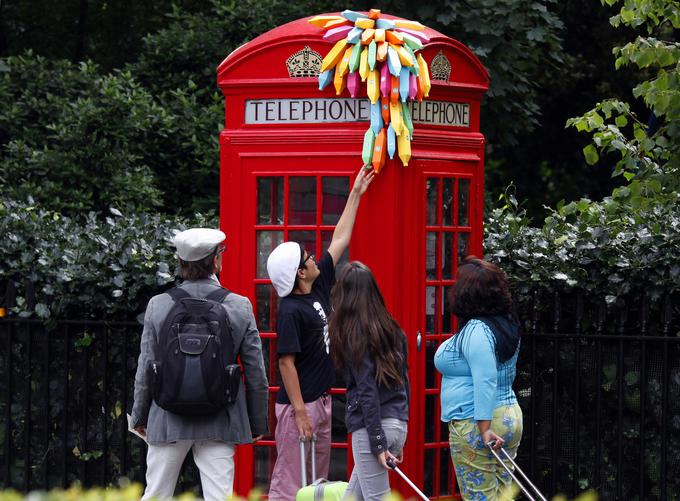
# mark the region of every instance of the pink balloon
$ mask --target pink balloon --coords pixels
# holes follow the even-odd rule
[[[389,97],[391,90],[391,76],[387,62],[386,61],[379,63],[382,65],[380,71],[380,87],[381,93],[383,97]]]
[[[409,77],[409,98],[412,100],[416,97],[417,93],[417,82],[415,74],[411,73]]]
[[[424,43],[424,44],[429,42],[430,40],[429,36],[424,33],[423,31],[418,31],[405,28],[397,28],[394,30],[406,33],[417,38],[422,42]]]
[[[349,32],[353,29],[353,26],[342,26],[330,29],[323,36],[324,39],[329,41],[334,42],[346,37]]]
[[[360,76],[358,71],[347,74],[347,88],[352,98],[356,97],[360,87]]]

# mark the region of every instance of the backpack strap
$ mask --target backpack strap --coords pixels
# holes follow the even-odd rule
[[[186,298],[191,296],[188,292],[183,289],[179,287],[174,287],[165,292],[172,298],[174,302],[176,302],[181,299]]]
[[[212,300],[220,303],[224,301],[224,300],[231,292],[228,288],[220,287],[208,295],[207,294],[206,299]]]
[[[235,351],[235,347],[233,339],[233,329],[229,315],[225,309],[223,309],[224,315],[228,332],[225,341],[227,344],[230,355],[230,359],[235,363],[237,355]],[[206,299],[214,301],[222,305],[224,299],[232,292],[228,289],[221,286],[220,287],[206,296]]]

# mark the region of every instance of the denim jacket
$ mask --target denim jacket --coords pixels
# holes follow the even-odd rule
[[[406,362],[402,368],[403,386],[396,388],[389,388],[377,384],[375,362],[369,354],[365,354],[360,365],[354,366],[349,359],[345,371],[345,376],[347,384],[346,425],[349,433],[366,427],[372,452],[377,455],[387,450],[387,443],[381,420],[385,418],[394,418],[404,421],[408,421],[409,398],[409,385]],[[404,341],[403,351],[405,360],[407,359],[406,346]]]

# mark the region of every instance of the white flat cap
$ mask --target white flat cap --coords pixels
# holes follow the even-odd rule
[[[222,231],[208,228],[193,228],[177,233],[174,238],[173,243],[177,250],[178,257],[184,261],[198,261],[208,256],[214,251],[216,247],[226,239],[226,235]]]
[[[301,255],[301,248],[299,244],[295,242],[285,242],[278,245],[270,255],[267,261],[267,271],[274,287],[280,297],[284,297],[290,294],[293,289],[298,268],[300,263]]]

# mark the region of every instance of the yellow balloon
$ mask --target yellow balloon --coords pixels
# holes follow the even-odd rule
[[[346,38],[342,38],[344,39],[339,40],[324,58],[322,64],[320,72],[324,72],[328,69],[335,67],[340,61],[344,54],[344,50],[348,43]]]
[[[369,72],[367,79],[367,95],[372,104],[375,104],[380,98],[380,89],[379,85],[380,81],[379,71],[376,69]]]
[[[361,53],[359,67],[359,73],[362,81],[366,81],[369,74],[368,55],[368,48],[364,47]]]

